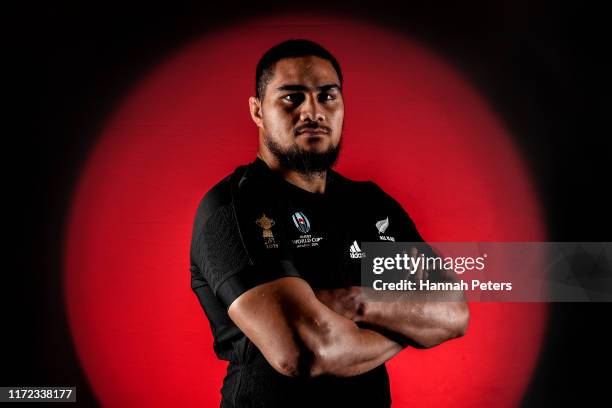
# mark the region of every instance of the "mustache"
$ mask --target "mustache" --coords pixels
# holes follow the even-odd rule
[[[316,131],[325,132],[323,133],[330,134],[331,132],[331,128],[326,126],[322,126],[315,123],[311,124],[304,125],[299,127],[294,130],[294,135],[297,135],[296,136],[305,131],[310,131],[308,130]]]

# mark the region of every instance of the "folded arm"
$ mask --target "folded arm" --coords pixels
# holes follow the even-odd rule
[[[406,291],[393,294],[394,300],[374,301],[379,294],[370,289],[354,286],[344,288],[334,289],[323,289],[315,291],[317,298],[331,309],[364,327],[372,328],[405,345],[410,345],[421,348],[428,348],[433,347],[451,339],[463,336],[466,332],[469,320],[469,309],[465,301],[463,292],[459,290],[441,291]],[[434,271],[440,275],[436,282],[457,282],[453,274],[445,271]],[[426,278],[426,272],[419,270],[414,278],[418,280]]]
[[[361,328],[353,321],[334,312],[318,300],[310,286],[302,278],[286,277],[256,286],[240,295],[230,306],[228,312],[231,319],[258,348],[266,359],[279,373],[289,376],[316,376],[324,374],[339,376],[353,376],[371,370],[397,354],[403,348],[400,344],[373,330]]]

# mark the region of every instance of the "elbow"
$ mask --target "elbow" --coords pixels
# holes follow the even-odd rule
[[[469,324],[470,314],[468,306],[465,302],[449,303],[449,309],[446,316],[445,329],[446,334],[440,342],[461,337],[465,335]]]
[[[279,373],[285,376],[292,377],[297,376],[298,367],[296,363],[297,359],[296,359],[289,355],[281,355],[279,356],[275,356],[269,360],[270,365]]]
[[[311,378],[317,377],[326,374],[334,374],[333,368],[335,365],[334,360],[330,354],[323,350],[315,350],[303,349],[297,354],[279,360],[274,368],[280,373],[286,376],[292,377]]]
[[[294,350],[290,351],[280,352],[274,355],[269,361],[270,365],[279,373],[285,376],[292,377],[310,377],[312,354],[306,349],[295,348]]]
[[[423,336],[418,343],[419,348],[432,348],[446,341],[464,336],[466,334],[470,318],[469,308],[465,302],[458,302],[456,303],[448,303],[446,306],[446,311],[444,314],[444,318],[439,323],[438,329],[433,333],[428,336]]]
[[[456,338],[464,336],[466,334],[469,323],[470,317],[469,306],[465,302],[461,302],[454,306],[454,311],[452,314],[452,320],[449,325],[452,338]]]
[[[281,354],[277,354],[273,367],[281,374],[291,377],[302,377],[309,378],[327,375],[345,376],[345,367],[347,363],[347,339],[352,338],[359,329],[354,323],[350,322],[333,323],[323,318],[313,319],[313,325],[304,325],[294,332],[291,337],[290,346],[285,348]]]
[[[293,351],[280,353],[274,356],[269,362],[276,371],[285,376],[292,377],[311,378],[330,373],[329,367],[333,365],[329,353],[319,346],[312,350],[304,346],[302,347],[296,347]]]
[[[290,353],[285,353],[276,357],[271,364],[276,371],[283,375],[290,377],[312,378],[328,374],[336,375],[337,368],[342,365],[342,358],[341,353],[336,344],[319,344],[309,348],[305,346],[296,349]]]

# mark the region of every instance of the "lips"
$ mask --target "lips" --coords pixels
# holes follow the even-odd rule
[[[329,133],[324,129],[308,129],[306,130],[305,130],[298,132],[298,136],[301,135],[325,135]]]

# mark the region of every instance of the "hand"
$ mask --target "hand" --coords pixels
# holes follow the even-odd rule
[[[364,305],[362,287],[354,286],[349,287],[333,289],[319,289],[315,290],[315,295],[319,301],[335,312],[353,321],[358,322],[363,315],[363,307]]]

